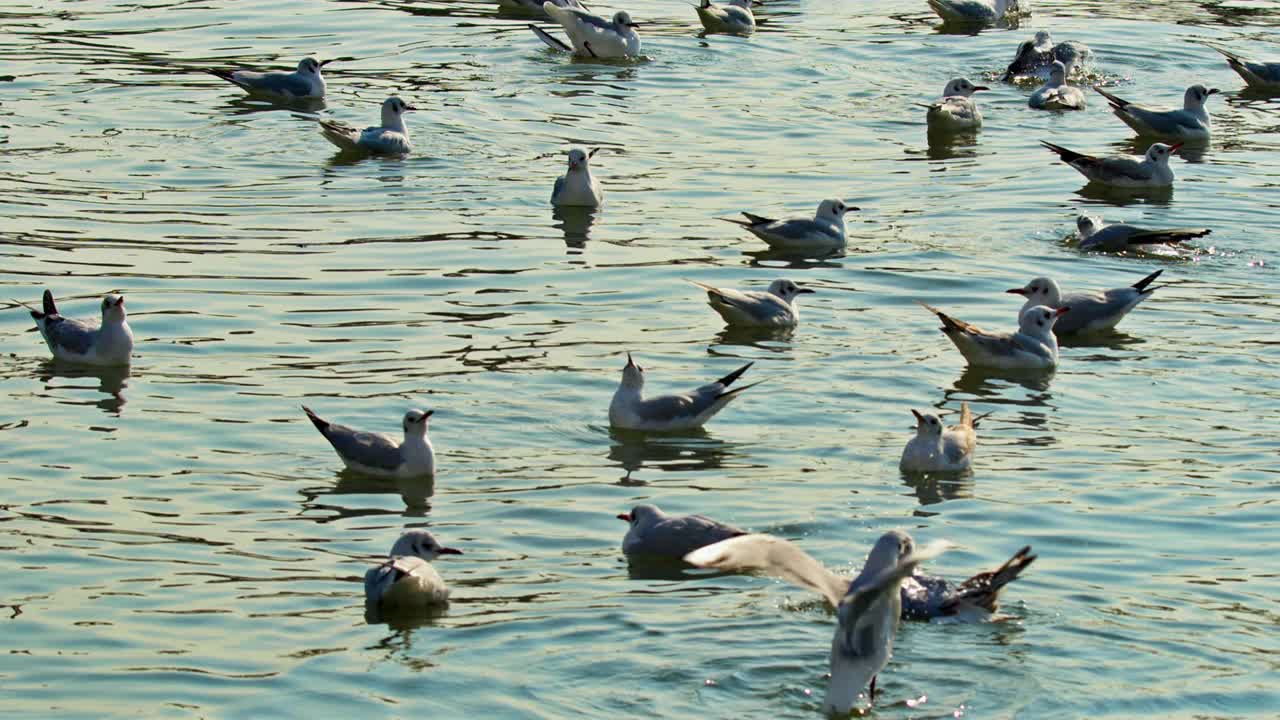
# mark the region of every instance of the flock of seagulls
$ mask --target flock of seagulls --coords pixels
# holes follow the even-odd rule
[[[956,583],[920,572],[919,565],[949,549],[944,541],[919,548],[905,531],[887,531],[876,541],[856,578],[833,574],[789,540],[747,531],[700,515],[673,516],[648,503],[616,516],[629,524],[621,549],[629,559],[660,558],[702,568],[773,575],[820,594],[836,610],[837,624],[830,651],[831,677],[823,707],[829,712],[849,712],[865,689],[874,701],[876,677],[888,661],[900,620],[988,620],[996,611],[999,592],[1036,559],[1025,546],[996,569]],[[941,330],[970,365],[1017,370],[1052,369],[1059,361],[1058,336],[1109,331],[1154,292],[1159,269],[1129,286],[1101,291],[1064,293],[1055,280],[1040,276],[1006,292],[1024,297],[1014,332],[988,332],[921,302],[941,323]],[[1168,159],[1186,143],[1209,140],[1212,126],[1204,102],[1219,91],[1197,84],[1186,89],[1182,109],[1159,110],[1133,103],[1097,87],[1115,115],[1140,135],[1174,141],[1153,143],[1143,157],[1086,155],[1047,141],[1041,143],[1092,182],[1129,187],[1161,187],[1174,182]],[[609,425],[627,431],[666,432],[699,429],[756,383],[736,384],[753,363],[687,392],[645,397],[645,371],[629,354],[608,408]],[[301,409],[351,472],[386,478],[430,477],[436,470],[435,452],[427,432],[432,410],[411,409],[402,418],[402,438],[355,429],[326,420],[304,405]],[[462,551],[443,546],[426,530],[409,530],[396,540],[387,558],[365,575],[366,608],[374,617],[393,609],[420,610],[447,604],[450,589],[431,563]],[[98,323],[61,316],[50,290],[44,290],[41,310],[25,305],[55,360],[102,366],[129,364],[134,346],[122,296],[104,296]],[[586,58],[636,57],[641,51],[638,25],[625,10],[604,19],[574,0],[501,0],[502,9],[546,18],[563,28],[567,42],[534,25],[528,26],[548,47]],[[1047,81],[1027,101],[1033,109],[1084,110],[1085,94],[1067,82],[1074,70],[1092,59],[1092,50],[1075,41],[1054,44],[1047,31],[1021,44],[1003,79],[1042,77]],[[964,402],[955,425],[947,428],[939,414],[912,410],[917,426],[901,453],[900,468],[906,472],[964,472],[973,465],[979,419]],[[813,216],[778,220],[743,211],[744,220],[726,217],[775,249],[819,255],[843,251],[848,241],[844,215],[860,209],[835,198],[822,200]],[[797,296],[815,291],[782,277],[762,291],[721,288],[690,279],[728,326],[792,328],[800,322]],[[341,150],[403,155],[412,149],[403,115],[416,109],[394,95],[382,102],[381,125],[360,129],[320,120],[322,135]],[[307,57],[292,71],[211,70],[212,74],[251,93],[292,100],[324,98],[327,86],[321,70],[329,62]],[[1149,229],[1082,215],[1076,221],[1082,249],[1116,253],[1146,245],[1178,243],[1210,233],[1204,228]],[[941,98],[926,106],[929,131],[959,132],[979,129],[983,118],[973,94],[990,89],[962,77],[947,81]],[[589,166],[597,150],[569,149],[567,171],[555,181],[550,202],[557,206],[598,207],[606,194]],[[945,21],[986,23],[1027,12],[1028,4],[1017,0],[926,0]],[[707,31],[748,34],[757,27],[750,0],[733,0],[723,5],[704,0],[694,8]],[[1215,47],[1251,88],[1280,92],[1280,63],[1254,63]]]

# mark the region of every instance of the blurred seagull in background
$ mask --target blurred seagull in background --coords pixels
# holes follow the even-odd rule
[[[1221,92],[1198,84],[1187,88],[1184,94],[1184,104],[1182,109],[1154,110],[1122,99],[1097,86],[1092,88],[1108,100],[1115,115],[1139,134],[1167,139],[1206,141],[1211,137],[1211,121],[1204,105],[1209,96]]]
[[[1170,145],[1155,143],[1149,147],[1144,157],[1125,155],[1114,155],[1101,158],[1080,153],[1042,140],[1041,145],[1057,154],[1061,160],[1077,170],[1090,181],[1118,187],[1140,188],[1166,187],[1173,184],[1174,175],[1168,159],[1182,147],[1181,143]]]
[[[749,34],[755,31],[756,24],[755,18],[751,8],[751,0],[731,0],[722,6],[709,0],[702,0],[702,4],[694,7],[705,30],[714,33]]]
[[[1124,223],[1105,224],[1100,216],[1078,215],[1077,226],[1080,242],[1078,248],[1083,251],[1123,252],[1136,246],[1160,244],[1173,244],[1208,235],[1213,231],[1203,228],[1148,229]]]
[[[1248,87],[1254,90],[1271,93],[1280,92],[1280,62],[1253,62],[1226,50],[1214,47],[1214,49],[1225,57],[1229,66],[1244,80]]]
[[[415,529],[404,532],[392,546],[388,560],[368,570],[364,582],[367,609],[383,611],[425,609],[430,607],[447,605],[450,591],[443,579],[431,564],[438,556],[450,554],[461,555],[462,551],[440,545],[428,530]]]
[[[966,78],[956,78],[949,81],[944,88],[942,97],[928,105],[923,105],[927,110],[926,118],[930,132],[952,132],[976,129],[982,125],[982,115],[972,96],[974,92],[989,90],[987,86],[975,85]]]
[[[697,549],[729,538],[745,535],[745,531],[700,515],[673,516],[650,504],[641,504],[634,507],[630,512],[617,515],[618,519],[631,523],[622,543],[622,552],[629,557],[634,556],[663,557],[682,561],[684,556]]]
[[[1082,110],[1086,108],[1086,96],[1079,88],[1067,84],[1068,68],[1061,62],[1055,60],[1053,64],[1048,82],[1033,93],[1028,100],[1028,105],[1034,109],[1057,110]]]
[[[842,199],[827,199],[820,203],[813,218],[795,218],[784,220],[777,220],[742,211],[747,221],[728,218],[722,219],[742,226],[777,250],[801,252],[831,252],[843,250],[846,245],[845,213],[860,209],[846,204]]]

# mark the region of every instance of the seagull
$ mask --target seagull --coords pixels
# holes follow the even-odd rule
[[[720,288],[694,281],[687,281],[707,292],[709,305],[721,316],[728,325],[739,326],[787,328],[796,326],[799,319],[799,310],[795,303],[798,294],[814,293],[813,289],[800,286],[788,279],[779,279],[772,282],[767,291],[742,291]]]
[[[921,413],[915,410],[911,410],[917,421],[916,434],[905,446],[900,462],[900,469],[907,472],[956,472],[969,469],[977,440],[975,429],[976,422],[972,415],[967,402],[962,402],[958,424],[945,429],[941,420],[935,413]]]
[[[440,545],[428,530],[415,529],[404,532],[391,547],[388,560],[368,570],[364,579],[366,606],[383,610],[422,608],[447,605],[450,592],[444,581],[431,564],[440,555],[461,555],[462,551]]]
[[[957,585],[939,576],[931,576],[918,571],[904,581],[902,588],[902,620],[976,622],[989,620],[998,609],[998,596],[1003,587],[1017,578],[1038,556],[1030,555],[1031,546],[1024,546],[996,570],[978,573]]]
[[[999,334],[985,332],[973,325],[953,318],[934,307],[921,303],[927,309],[939,317],[943,324],[941,330],[948,336],[970,365],[1006,369],[1043,369],[1055,367],[1058,359],[1058,344],[1052,329],[1058,317],[1067,312],[1068,306],[1056,309],[1039,305],[1020,312],[1018,332]]]
[[[873,546],[859,575],[851,582],[833,573],[789,541],[769,535],[749,534],[722,541],[696,550],[685,556],[685,561],[694,566],[724,570],[756,570],[780,577],[803,588],[818,592],[837,610],[838,625],[832,643],[830,658],[831,681],[824,702],[824,713],[848,714],[863,688],[870,684],[869,696],[874,699],[875,677],[891,658],[893,641],[902,615],[901,587],[921,563],[944,552],[950,544],[939,541],[917,551],[908,533],[894,530],[883,534]]]
[[[749,34],[755,31],[756,24],[755,18],[751,8],[751,0],[730,0],[726,5],[719,5],[709,0],[702,0],[702,4],[694,7],[705,30],[709,32],[713,32],[740,34]]]
[[[684,394],[673,394],[644,399],[642,395],[644,384],[644,372],[642,367],[635,364],[628,352],[628,361],[623,370],[621,384],[613,396],[609,409],[609,419],[612,426],[624,429],[651,431],[675,431],[699,428],[745,390],[760,383],[758,382],[727,391],[729,386],[751,367],[753,363],[748,363],[716,381]]]
[[[549,17],[543,8],[544,0],[498,0],[499,10],[544,18]],[[555,5],[560,7],[586,9],[578,0],[549,0]]]
[[[926,119],[930,131],[959,131],[976,129],[982,125],[982,115],[976,103],[971,97],[974,92],[989,90],[989,87],[975,85],[966,78],[955,78],[948,82],[943,91],[943,96],[930,105],[924,105],[927,109]]]
[[[317,429],[330,442],[347,469],[369,476],[385,478],[413,478],[433,475],[435,471],[434,449],[427,434],[428,422],[434,411],[410,410],[403,417],[404,440],[401,444],[386,434],[365,432],[329,422],[319,417],[308,406],[301,407]]]
[[[1047,78],[1052,70],[1052,63],[1059,60],[1067,68],[1078,68],[1089,62],[1092,57],[1092,51],[1084,44],[1077,41],[1066,41],[1054,45],[1049,31],[1038,31],[1032,40],[1026,40],[1020,44],[1014,60],[1009,65],[1001,80],[1005,82],[1013,81],[1019,77],[1032,76]]]
[[[1036,277],[1023,287],[1008,289],[1007,293],[1023,295],[1026,299],[1020,314],[1033,307],[1069,308],[1070,312],[1054,324],[1053,331],[1059,337],[1074,334],[1083,334],[1111,330],[1132,310],[1149,296],[1156,288],[1148,286],[1162,273],[1162,268],[1150,274],[1130,286],[1091,293],[1078,293],[1062,294],[1057,283],[1049,277]]]
[[[968,24],[976,23],[989,24],[994,23],[1008,16],[1030,13],[1030,0],[928,0],[929,7],[945,22]]]
[[[1033,93],[1028,100],[1028,105],[1034,109],[1057,110],[1084,110],[1086,106],[1086,97],[1080,89],[1066,84],[1067,72],[1066,66],[1062,62],[1054,60],[1049,81]]]
[[[1186,88],[1183,109],[1155,110],[1126,101],[1094,85],[1093,89],[1106,98],[1110,103],[1113,113],[1140,135],[1144,135],[1182,140],[1209,140],[1211,133],[1210,118],[1203,105],[1210,95],[1220,93],[1217,88],[1210,89],[1198,84]]]
[[[1253,62],[1215,46],[1215,50],[1225,56],[1228,64],[1245,82],[1249,88],[1260,91],[1276,93],[1280,91],[1280,62]]]
[[[641,504],[634,507],[630,512],[617,515],[618,519],[627,521],[631,524],[622,544],[622,552],[628,556],[665,557],[678,560],[697,549],[720,541],[747,534],[743,530],[700,515],[671,516],[652,504]]]
[[[550,202],[556,206],[598,207],[603,201],[603,191],[599,182],[592,174],[589,165],[589,159],[594,157],[599,148],[593,149],[588,153],[579,148],[571,148],[568,154],[568,169],[565,175],[561,176],[556,180]]]
[[[319,120],[324,137],[344,152],[361,151],[383,154],[401,154],[410,152],[411,146],[408,133],[402,116],[404,112],[417,110],[397,97],[393,96],[383,102],[381,112],[381,126],[369,127],[361,131],[336,122],[325,120]]]
[[[1183,146],[1181,142],[1171,145],[1156,142],[1150,146],[1143,157],[1124,155],[1114,155],[1101,158],[1080,153],[1042,140],[1041,145],[1056,153],[1062,160],[1082,174],[1090,181],[1119,187],[1136,188],[1166,187],[1172,185],[1175,176],[1169,165],[1169,157]]]
[[[100,323],[63,317],[59,313],[50,290],[45,289],[42,298],[43,310],[36,310],[22,301],[14,300],[27,308],[46,344],[56,360],[100,366],[118,366],[130,364],[133,346],[133,335],[127,321],[123,296],[112,294],[104,296],[101,303],[101,319]]]
[[[1104,224],[1101,217],[1081,215],[1077,219],[1077,226],[1080,239],[1079,249],[1113,252],[1120,252],[1135,246],[1158,244],[1173,244],[1208,235],[1212,232],[1209,228],[1146,229],[1124,223]]]
[[[784,220],[776,220],[745,212],[741,213],[748,221],[726,218],[721,218],[744,227],[776,250],[830,252],[843,250],[846,245],[845,213],[860,210],[837,199],[827,199],[820,203],[813,218],[795,218]]]
[[[333,60],[318,61],[310,56],[299,61],[296,72],[278,71],[259,72],[247,70],[233,70],[211,69],[206,71],[251,93],[279,96],[286,99],[317,99],[325,97],[326,85],[320,69]]]
[[[573,47],[534,25],[528,25],[536,36],[553,49],[573,53],[581,57],[601,58],[634,57],[640,54],[641,42],[635,30],[638,26],[624,10],[614,14],[611,21],[577,7],[560,7],[550,1],[542,5],[548,16],[563,27]]]

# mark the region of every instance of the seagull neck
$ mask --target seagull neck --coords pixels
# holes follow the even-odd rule
[[[383,112],[382,121],[382,127],[387,130],[395,131],[403,135],[408,136],[407,129],[404,123],[403,116],[393,111],[388,110]]]

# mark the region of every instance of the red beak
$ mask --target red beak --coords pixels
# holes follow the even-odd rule
[[[631,521],[631,517],[629,513],[622,513],[615,516],[619,519],[630,522]]]
[[[1170,147],[1170,154],[1176,153],[1183,147],[1184,143],[1176,143]]]
[[[1069,306],[1062,306],[1056,310],[1056,316],[1061,316],[1069,311]]]

